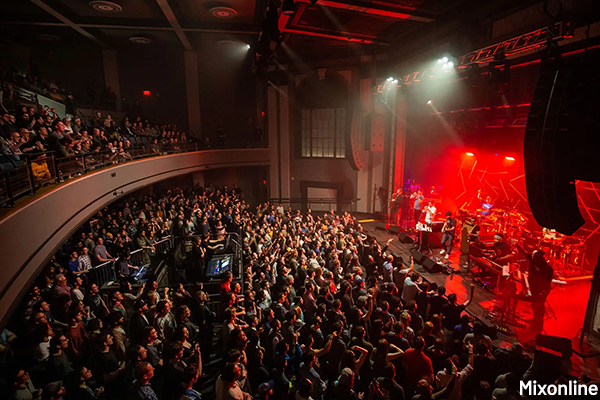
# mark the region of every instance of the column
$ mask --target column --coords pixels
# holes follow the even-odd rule
[[[279,167],[281,171],[281,197],[286,198],[290,198],[291,193],[290,180],[290,160],[291,156],[290,151],[290,124],[289,101],[289,90],[288,86],[279,86],[279,120],[280,132],[279,136],[280,144],[280,149],[279,153],[280,157],[279,163]]]
[[[201,117],[199,91],[199,81],[198,58],[196,51],[184,51],[184,59],[186,83],[187,104],[188,112],[188,126],[195,136],[200,137],[201,131]]]
[[[105,85],[108,89],[109,86],[116,95],[117,103],[117,110],[121,111],[121,99],[122,99],[120,87],[120,83],[118,69],[117,54],[115,49],[103,49],[103,65],[104,69]]]
[[[267,89],[267,116],[268,138],[270,153],[270,165],[269,172],[270,194],[270,198],[281,198],[281,180],[279,160],[279,127],[278,94],[275,88],[270,85]]]
[[[395,155],[393,163],[391,167],[393,172],[393,187],[394,191],[403,188],[404,176],[405,147],[406,137],[407,115],[406,100],[397,93],[396,110],[396,131],[391,133],[395,136]]]

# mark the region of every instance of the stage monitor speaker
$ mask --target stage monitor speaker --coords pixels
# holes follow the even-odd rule
[[[547,335],[541,334],[536,335],[536,341],[535,352],[542,352],[548,355],[552,355],[561,358],[566,359],[570,359],[573,353],[571,340],[567,338]]]
[[[563,59],[558,48],[552,45],[542,57],[537,85],[532,99],[524,137],[524,157],[525,177],[528,200],[531,211],[538,224],[547,228],[552,228],[566,235],[571,235],[586,222],[579,211],[575,180],[592,181],[600,181],[600,170],[597,166],[597,146],[593,145],[597,140],[596,136],[600,125],[598,114],[600,107],[600,76],[597,72],[600,67],[600,52],[596,49],[588,51],[583,54]]]
[[[427,257],[420,252],[418,251],[413,251],[412,250],[411,255],[413,258],[415,263],[418,264],[422,265],[423,263],[423,262]]]
[[[389,232],[393,234],[399,234],[401,229],[402,228],[396,225],[391,225],[389,229]]]
[[[409,244],[413,244],[414,242],[414,240],[404,232],[399,232],[398,234],[398,238],[400,242],[400,243]]]
[[[426,259],[422,262],[422,266],[430,273],[439,273],[443,271],[443,267],[439,264],[429,258],[424,258]]]
[[[375,229],[380,230],[386,230],[386,225],[388,225],[384,222],[376,222],[375,225]]]

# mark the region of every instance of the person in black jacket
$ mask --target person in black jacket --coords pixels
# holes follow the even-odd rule
[[[149,321],[146,316],[148,310],[148,306],[144,300],[138,299],[134,304],[135,311],[131,318],[130,325],[129,324],[130,338],[132,343],[142,343],[143,339],[141,335],[144,328],[150,325]]]

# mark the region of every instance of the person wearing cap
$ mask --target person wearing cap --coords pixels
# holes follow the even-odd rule
[[[513,253],[511,248],[504,240],[504,236],[501,232],[494,233],[494,254],[491,259],[498,264],[504,266],[508,264],[513,258]]]
[[[273,389],[275,384],[273,380],[271,380],[263,383],[258,386],[258,387],[256,400],[260,399],[263,400],[268,400],[273,394]]]
[[[452,218],[452,212],[448,211],[446,213],[446,220],[442,228],[443,237],[441,243],[443,248],[440,253],[442,255],[446,253],[445,259],[448,259],[451,253],[452,249],[453,242],[455,237],[455,232],[457,224],[456,218]]]
[[[358,400],[358,394],[353,390],[355,381],[355,373],[349,368],[344,368],[340,373],[337,379],[331,384],[329,391],[329,400]]]
[[[62,386],[62,381],[56,381],[50,383],[45,386],[44,391],[44,397],[51,400],[62,400],[63,396],[66,392],[66,388]]]
[[[134,309],[136,310],[131,317],[129,326],[130,338],[132,343],[142,343],[143,339],[141,336],[142,332],[146,327],[150,325],[149,321],[146,316],[148,310],[148,306],[143,299],[139,299],[134,302]]]

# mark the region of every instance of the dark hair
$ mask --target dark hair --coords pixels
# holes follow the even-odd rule
[[[198,371],[196,366],[197,365],[194,364],[187,366],[184,370],[182,374],[182,381],[186,383],[188,383],[193,380],[196,376]]]
[[[144,379],[144,375],[146,375],[148,367],[152,365],[148,362],[144,361],[136,365],[134,369],[133,374],[136,380],[141,381]]]
[[[221,375],[221,379],[226,382],[232,382],[235,378],[235,369],[237,365],[235,364],[227,364],[224,369]]]
[[[308,398],[311,394],[313,386],[313,383],[308,379],[303,379],[299,384],[298,388],[298,392],[301,397]]]
[[[420,351],[422,351],[425,345],[425,341],[424,341],[423,337],[419,336],[415,339],[414,346],[415,350]]]

